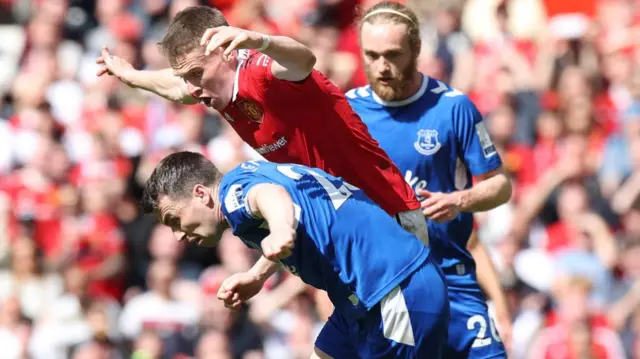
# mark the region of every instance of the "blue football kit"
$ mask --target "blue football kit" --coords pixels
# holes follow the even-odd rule
[[[488,133],[480,113],[467,96],[438,80],[424,76],[419,90],[408,99],[394,102],[384,101],[368,86],[350,90],[346,95],[352,106],[366,124],[372,137],[378,141],[381,147],[404,174],[406,181],[417,191],[423,189],[433,192],[447,193],[471,188],[473,176],[481,175],[499,168],[502,163]],[[474,260],[466,248],[468,240],[473,229],[473,213],[459,213],[456,218],[445,223],[428,222],[430,245],[433,255],[446,277],[451,310],[447,350],[444,357],[453,359],[472,358],[506,358],[505,349],[489,315],[485,297],[476,279]]]
[[[428,248],[413,235],[406,231],[391,217],[373,202],[359,189],[321,170],[298,165],[250,161],[243,163],[225,175],[220,184],[219,197],[223,213],[233,232],[246,245],[261,252],[261,241],[269,235],[268,223],[263,219],[254,216],[248,204],[247,195],[256,184],[269,183],[281,186],[289,193],[294,205],[296,238],[292,254],[280,262],[285,268],[311,286],[325,291],[336,308],[319,335],[315,346],[335,359],[368,358],[443,358],[449,315],[449,307],[444,276],[431,256]]]

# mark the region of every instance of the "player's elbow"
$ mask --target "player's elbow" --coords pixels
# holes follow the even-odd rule
[[[307,48],[307,55],[304,60],[303,62],[302,60],[301,67],[302,71],[307,73],[307,75],[311,73],[315,65],[317,60],[316,55],[310,50],[312,49]]]
[[[513,187],[511,181],[506,174],[502,173],[502,174],[498,175],[499,181],[499,185],[497,193],[495,200],[496,200],[496,206],[498,206],[507,203],[511,199],[513,192]]]

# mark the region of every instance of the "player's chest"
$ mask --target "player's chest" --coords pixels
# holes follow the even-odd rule
[[[456,139],[451,127],[444,125],[441,120],[432,116],[423,117],[417,121],[398,121],[389,115],[371,123],[369,127],[371,134],[394,162],[402,170],[410,169],[414,170],[436,166],[445,166],[457,157]]]
[[[224,118],[234,129],[242,139],[264,157],[277,152],[283,152],[285,147],[291,142],[292,136],[292,130],[274,113],[257,101],[250,99],[239,99],[220,112]]]

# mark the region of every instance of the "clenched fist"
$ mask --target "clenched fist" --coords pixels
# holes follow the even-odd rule
[[[264,256],[268,259],[274,261],[280,260],[290,256],[294,247],[294,244],[296,236],[295,230],[291,228],[285,227],[286,228],[274,229],[270,229],[271,233],[261,241],[261,246]]]

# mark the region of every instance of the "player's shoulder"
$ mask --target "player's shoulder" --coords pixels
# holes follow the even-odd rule
[[[475,106],[468,96],[464,93],[453,87],[449,84],[437,79],[426,77],[428,81],[427,87],[424,98],[435,101],[438,106],[447,107],[465,108],[468,107],[475,108]]]
[[[373,92],[369,85],[358,87],[348,90],[345,94],[345,96],[349,102],[353,105],[359,105],[374,104],[376,103],[374,99]]]
[[[250,179],[255,176],[268,170],[274,165],[270,162],[258,160],[249,160],[251,161],[246,161],[239,164],[224,175],[221,182],[221,186],[227,185],[232,183]]]
[[[242,49],[238,51],[238,61],[240,61],[240,69],[264,68],[268,67],[272,59],[267,55],[257,51],[253,50]]]
[[[249,189],[258,182],[262,182],[260,179],[262,174],[271,163],[264,161],[247,161],[241,163],[224,175],[220,183],[219,190],[219,200],[223,203],[223,207],[227,212],[231,213],[245,205],[245,197]]]

